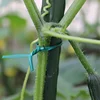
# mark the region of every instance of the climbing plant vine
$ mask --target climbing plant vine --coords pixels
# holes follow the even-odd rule
[[[36,100],[44,100],[43,94],[44,92],[44,88],[46,73],[46,69],[48,58],[48,52],[51,47],[52,49],[53,46],[50,46],[51,38],[53,37],[62,39],[67,40],[68,40],[74,49],[77,55],[83,66],[86,70],[89,75],[96,75],[96,72],[94,71],[89,63],[85,57],[83,53],[77,44],[77,42],[89,43],[96,44],[100,45],[100,41],[99,40],[89,39],[79,37],[75,37],[70,35],[70,32],[68,32],[67,28],[70,24],[83,5],[86,1],[87,0],[74,0],[74,1],[65,14],[62,19],[61,19],[59,23],[53,22],[46,22],[43,18],[49,14],[49,10],[52,6],[52,0],[45,0],[46,4],[43,8],[43,14],[40,14],[34,0],[24,0],[24,2],[29,13],[36,28],[38,36],[38,39],[32,42],[30,46],[30,52],[34,51],[33,50],[32,45],[36,43],[38,43],[38,46],[42,48],[41,51],[39,48],[38,51],[36,54],[38,53],[38,64],[36,70],[36,75],[35,86],[33,96],[34,94],[33,99]],[[21,93],[20,100],[24,100],[24,96],[26,85],[29,75],[30,71],[30,67],[28,67],[28,68],[25,79],[23,85]],[[53,47],[57,46],[59,44],[57,44]],[[90,76],[89,81],[91,83]],[[58,46],[61,46],[61,42],[60,45]],[[48,48],[49,48],[49,49],[45,49]],[[33,56],[32,54],[31,56]],[[91,90],[91,87],[90,88]]]

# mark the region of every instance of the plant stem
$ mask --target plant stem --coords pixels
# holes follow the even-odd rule
[[[38,34],[40,34],[41,28],[43,24],[41,21],[42,21],[42,19],[38,13],[37,15],[38,11],[34,2],[35,1],[29,0],[24,0],[24,2],[26,6],[31,17],[38,32]],[[41,20],[40,21],[40,19],[41,19]]]
[[[43,93],[44,87],[45,77],[46,69],[48,54],[48,50],[47,52],[41,51],[43,52],[39,52],[38,55],[38,64],[36,72],[36,76],[35,85],[34,95],[33,99],[36,100],[43,100]],[[46,42],[47,38],[45,39],[44,37],[44,41],[39,41],[39,45],[42,46],[48,46],[49,45],[49,41],[47,44],[47,40]]]
[[[51,31],[43,31],[44,34],[49,36],[53,36],[54,37],[63,39],[67,40],[71,40],[79,42],[87,43],[100,45],[100,40],[89,39],[77,37],[67,35],[63,34],[61,34]]]
[[[48,52],[40,52],[38,55],[38,64],[36,74],[35,87],[34,96],[34,100],[43,100],[43,96],[44,84],[45,80],[44,82],[45,78],[46,68],[47,62]]]
[[[44,87],[43,89],[44,85],[45,75],[46,69],[47,59],[48,53],[46,52],[40,52],[38,55],[38,66],[36,74],[35,89],[34,96],[34,100],[42,100],[43,96],[43,91]],[[36,6],[34,3],[34,1],[30,0],[24,0],[25,3],[29,13],[33,21],[38,32],[39,40],[39,45],[42,46],[47,46],[49,43],[48,44],[46,40],[48,39],[45,40],[45,36],[44,38],[41,32],[41,29],[43,25],[43,24],[40,19],[42,19],[39,14]]]
[[[70,41],[68,42],[70,42],[76,53],[79,59],[88,73],[91,74],[92,73],[96,73],[94,71],[86,59],[84,55],[81,50],[75,42],[69,40],[73,40],[80,42],[78,41],[82,42],[95,43],[99,43],[100,45],[100,41],[96,41],[95,39],[96,42],[91,42],[94,41],[94,40],[89,41],[91,40],[89,39],[90,40],[82,38],[77,38],[66,35],[59,34],[55,32],[48,31],[44,31],[45,34],[50,36],[54,36],[55,37],[65,39]],[[66,33],[68,34],[67,31]]]
[[[92,74],[96,72],[92,69],[91,65],[88,62],[83,53],[77,44],[78,44],[72,41],[70,41],[70,40],[75,40],[79,42],[79,40],[83,40],[81,42],[85,42],[84,39],[79,39],[78,41],[77,38],[69,38],[70,36],[68,36],[69,34],[66,31],[67,35],[58,34],[56,32],[46,31],[46,32],[44,32],[46,34],[50,36],[53,36],[58,38],[62,38],[63,39],[69,40],[70,43],[70,42],[75,51],[75,52],[77,55],[79,59],[81,62],[82,63],[88,74]],[[100,44],[100,41],[99,41],[99,44]],[[89,42],[89,43],[92,43],[92,42]],[[67,36],[68,36],[68,37]]]
[[[29,76],[30,72],[30,68],[29,66],[24,80],[24,81],[22,89],[21,94],[20,100],[24,100],[24,97],[26,86]]]
[[[44,24],[44,21],[36,5],[34,1],[35,0],[32,0],[32,3],[35,10],[37,14],[39,19],[40,19],[41,23]]]
[[[60,25],[62,25],[64,32],[66,29],[72,21],[81,8],[85,2],[87,0],[74,0],[74,1],[68,10],[65,14],[61,21],[60,20]]]
[[[75,52],[80,61],[87,72],[89,74],[94,74],[95,72],[92,68],[90,64],[88,62],[86,58],[83,53],[79,47],[76,42],[72,41],[69,40],[69,41]],[[67,32],[65,33],[69,35],[69,33]]]
[[[20,100],[24,100],[24,97],[26,86],[29,76],[30,72],[30,67],[28,67],[26,75],[24,80],[22,89],[21,94]],[[32,43],[31,41],[30,48],[30,52],[34,51],[33,50],[33,44],[34,44],[39,40],[38,39],[34,40]]]

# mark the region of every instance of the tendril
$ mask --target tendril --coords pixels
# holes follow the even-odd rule
[[[44,14],[43,12],[42,17],[46,16],[49,12],[47,9],[51,7],[50,1],[48,0],[46,0],[47,5],[43,7]]]

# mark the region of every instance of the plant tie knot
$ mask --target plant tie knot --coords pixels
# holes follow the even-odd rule
[[[33,61],[32,57],[39,52],[45,51],[49,51],[54,49],[62,45],[62,43],[59,43],[59,44],[52,46],[39,46],[37,43],[36,48],[36,49],[31,52],[32,53],[26,54],[21,54],[7,55],[1,57],[4,58],[12,58],[10,59],[15,58],[21,58],[28,57],[30,68],[31,72],[32,71],[34,70]]]

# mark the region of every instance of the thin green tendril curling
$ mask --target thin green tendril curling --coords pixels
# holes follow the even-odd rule
[[[43,12],[42,17],[46,16],[49,12],[47,9],[51,7],[51,4],[49,0],[46,0],[47,5],[44,7],[43,8],[44,14]]]

